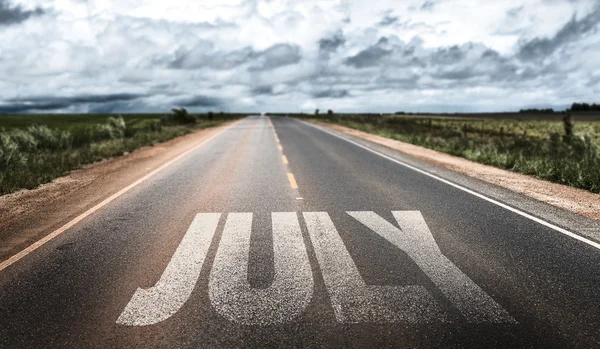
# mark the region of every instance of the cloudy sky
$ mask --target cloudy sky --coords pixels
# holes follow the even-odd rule
[[[575,101],[598,102],[600,98],[600,0],[337,0],[333,1],[185,0],[0,0],[0,113],[47,112],[107,112],[164,111],[174,106],[184,106],[191,110],[258,111],[312,111],[316,108],[361,112],[426,111],[437,112],[514,110],[525,107],[548,107],[563,108]]]

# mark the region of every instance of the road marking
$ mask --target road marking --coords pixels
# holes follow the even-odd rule
[[[274,260],[274,276],[272,284],[267,288],[252,288],[248,281],[248,269],[253,213],[229,213],[209,276],[208,292],[211,303],[216,312],[232,322],[245,325],[272,325],[291,321],[301,315],[311,301],[314,291],[314,279],[297,214],[293,212],[271,213]],[[405,321],[410,323],[449,322],[448,314],[424,285],[392,286],[366,285],[327,212],[305,212],[303,215],[336,319],[340,323],[372,322],[377,323]],[[347,212],[347,213],[407,254],[469,323],[517,323],[509,314],[441,253],[420,212],[416,211],[392,211],[400,229],[371,211]],[[212,242],[221,213],[198,213],[156,285],[148,289],[138,288],[117,320],[119,324],[140,326],[156,324],[173,316],[187,301],[195,288],[208,250]]]
[[[288,173],[288,177],[290,184],[293,190],[294,189],[298,189],[298,186],[294,176],[292,173]]]
[[[270,127],[274,130],[272,131],[275,131],[275,128],[273,122],[272,124],[272,120],[270,116],[269,118],[267,115],[266,120],[267,118],[269,125],[270,123]]]
[[[441,252],[421,213],[417,211],[391,211],[399,226],[399,229],[375,213],[368,211],[360,212],[346,212],[351,216],[393,244],[408,255],[430,279],[446,297],[464,316],[469,322],[478,323],[515,323],[514,319],[486,293],[478,286]]]
[[[312,298],[314,283],[311,269],[296,213],[272,213],[272,223],[274,258],[274,279],[270,287],[264,289],[252,288],[249,283],[247,274],[252,222],[252,213],[229,213],[217,253],[214,260],[209,282],[209,293],[211,304],[220,315],[235,323],[247,325],[268,325],[288,322],[299,316],[305,309]]]
[[[269,121],[273,130],[276,140],[278,144],[278,149],[283,152],[283,148],[281,144],[275,128],[272,122],[271,118],[269,118]],[[298,186],[294,176],[292,173],[288,173],[288,178],[292,189],[298,189]],[[285,165],[289,164],[287,157],[284,155],[282,155],[282,160]],[[298,197],[297,200],[299,200]]]
[[[267,118],[274,135],[277,143],[280,143],[280,139],[279,138],[275,127],[270,117]]]
[[[221,130],[207,138],[197,145],[181,154],[129,185],[73,219],[61,227],[6,260],[0,263],[0,272],[29,254],[72,227],[79,222],[130,190],[146,180],[202,146],[231,128],[242,120],[239,120]]]
[[[207,252],[220,219],[221,213],[200,213],[196,216],[156,285],[148,289],[138,288],[117,320],[118,324],[137,326],[142,326],[155,324],[167,319],[177,312],[189,298],[197,282]]]
[[[399,160],[384,154],[378,151],[347,138],[317,126],[301,120],[298,120],[299,122],[333,136],[355,145],[398,164],[449,185],[496,205],[545,226],[563,234],[587,244],[597,249],[600,249],[600,243],[591,240],[572,232],[539,218],[513,207],[479,193],[460,185],[423,170]]]
[[[326,212],[303,212],[306,224],[332,305],[336,319],[339,323],[382,322],[392,322],[405,321],[413,323],[419,323],[435,321],[447,321],[446,317],[429,292],[422,286],[378,286],[366,285],[329,216]]]

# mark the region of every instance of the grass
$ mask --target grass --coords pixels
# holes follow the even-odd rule
[[[110,115],[102,114],[32,114],[30,115],[0,115],[0,127],[6,130],[19,129],[23,129],[33,125],[44,125],[51,128],[60,129],[75,130],[86,127],[92,124],[96,124],[105,123]],[[128,125],[136,125],[137,123],[154,120],[160,120],[163,114],[121,114],[120,116],[125,120]]]
[[[364,115],[335,115],[305,116],[301,117],[337,124],[458,156],[481,163],[533,176],[538,178],[587,190],[596,193],[600,193],[600,121],[572,122],[573,132],[567,130],[563,121],[502,119],[477,119],[472,117],[466,118],[423,117]]]
[[[242,116],[237,114],[191,115],[185,123],[181,123],[171,115],[147,114],[131,114],[114,117],[106,115],[80,115],[12,115],[0,116],[0,196],[25,188],[31,189],[48,182],[84,165],[126,153],[141,147],[166,141],[197,130],[217,125]]]

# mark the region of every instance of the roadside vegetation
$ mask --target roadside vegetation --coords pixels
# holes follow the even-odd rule
[[[197,130],[218,125],[226,121],[241,117],[241,115],[220,113],[192,114],[183,109],[173,109],[172,113],[164,115],[152,114],[131,114],[115,116],[101,115],[0,115],[0,195],[11,193],[24,188],[31,189],[48,182],[84,165],[130,152],[138,148],[166,141]]]
[[[561,115],[562,121],[508,119],[486,119],[451,117],[435,117],[388,115],[346,115],[326,114],[297,116],[336,124],[417,145],[482,163],[537,177],[546,180],[600,193],[600,122],[589,121],[576,123],[568,114]]]

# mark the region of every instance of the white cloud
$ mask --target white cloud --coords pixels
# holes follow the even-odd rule
[[[5,7],[20,10],[8,26],[0,24],[0,74],[5,78],[0,83],[0,111],[10,111],[13,104],[40,96],[48,98],[125,93],[139,95],[139,100],[109,104],[115,108],[167,109],[174,103],[194,100],[192,109],[265,110],[328,109],[366,111],[424,110],[500,110],[525,106],[565,106],[576,99],[592,101],[599,89],[600,75],[589,72],[600,71],[598,21],[600,9],[594,0],[502,0],[490,1],[460,0],[282,1],[235,0],[219,1],[172,0],[168,1],[107,0],[0,0]],[[99,106],[84,101],[69,110],[88,110]]]

